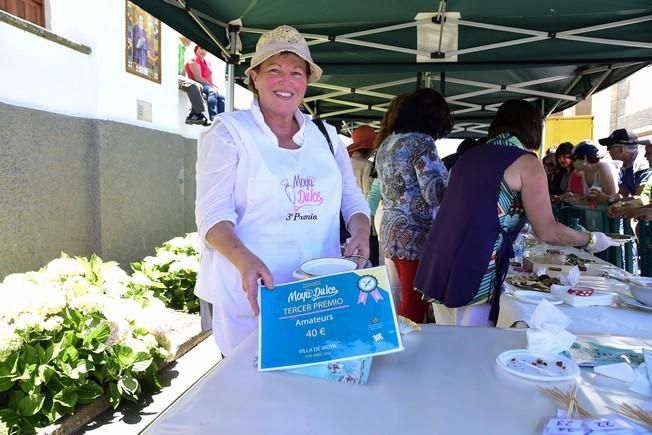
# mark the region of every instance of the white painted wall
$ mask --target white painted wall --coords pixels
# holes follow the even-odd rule
[[[629,94],[625,102],[625,115],[627,115],[645,110],[651,107],[652,103],[651,99],[652,95],[651,87],[652,81],[652,67],[649,66],[639,71],[635,74],[631,76],[629,86]]]
[[[4,23],[0,23],[0,87],[0,102],[82,117],[94,117],[96,110],[96,101],[94,85],[94,68],[90,56],[44,39]]]
[[[161,30],[161,50],[162,68],[160,85],[125,71],[125,5],[124,1],[104,0],[48,0],[46,27],[55,34],[90,47],[93,51],[87,55],[4,23],[0,23],[0,102],[74,116],[111,120],[179,134],[188,137],[197,137],[202,127],[184,125],[189,106],[186,95],[178,90],[177,78],[178,48],[178,34],[163,23]],[[152,103],[152,122],[137,120],[137,99]],[[237,87],[234,106],[239,109],[248,108],[252,97],[248,90]],[[211,58],[216,83],[223,91],[225,65],[220,59]]]
[[[611,101],[613,89],[610,87],[592,95],[591,107],[592,115],[594,116],[593,135],[594,141],[597,145],[599,138],[604,138],[609,136],[611,132],[610,124],[611,120]]]

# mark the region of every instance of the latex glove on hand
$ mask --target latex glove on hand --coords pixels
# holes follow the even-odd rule
[[[615,240],[608,237],[602,232],[592,232],[592,236],[591,240],[588,245],[585,249],[591,253],[596,253],[601,252],[611,247],[615,246],[619,246],[622,244]]]

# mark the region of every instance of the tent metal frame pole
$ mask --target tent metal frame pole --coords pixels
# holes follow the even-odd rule
[[[579,83],[584,76],[584,72],[580,72],[565,90],[565,94],[571,92],[574,87]],[[561,100],[556,100],[552,107],[549,110],[545,116],[545,118],[548,118],[554,112],[561,102]]]
[[[578,36],[578,34],[620,27],[635,24],[652,20],[652,14],[642,17],[564,31],[557,33],[484,23],[450,17],[445,18],[451,22],[458,25],[472,27],[501,32],[528,35],[529,37],[455,50],[443,53],[445,59],[456,56],[552,39],[560,39],[599,44],[604,44],[647,49],[652,48],[652,43],[639,41],[621,40],[583,36]],[[377,43],[356,39],[358,37],[404,29],[430,23],[432,19],[423,19],[338,35],[328,35],[301,33],[306,38],[310,40],[307,45],[312,45],[328,43],[340,43],[427,57],[431,57],[433,53],[422,50]],[[242,27],[242,32],[249,33],[263,33],[268,29],[246,28]],[[243,54],[242,59],[253,57],[254,53]],[[219,25],[225,24],[215,21]]]
[[[385,93],[375,92],[371,89],[378,89],[386,87],[394,86],[412,83],[416,80],[412,78],[409,79],[399,80],[371,85],[359,88],[352,88],[341,86],[322,83],[313,83],[308,86],[319,88],[335,90],[335,92],[304,98],[304,102],[308,102],[324,100],[329,98],[352,94],[358,94],[372,96],[380,98],[393,99],[396,95]]]
[[[351,93],[349,89],[345,91],[338,91],[325,94],[308,97],[304,98],[304,102],[309,102],[321,100],[328,98],[338,97],[341,96],[348,95]]]
[[[571,96],[563,94],[553,93],[541,91],[534,90],[525,88],[521,88],[517,86],[506,86],[505,91],[522,94],[526,94],[558,99],[570,101],[575,102],[580,101],[579,97]]]
[[[227,68],[226,99],[225,110],[228,112],[233,112],[235,107],[234,103],[235,95],[235,61],[238,49],[238,44],[237,43],[239,36],[238,34],[241,28],[233,26],[228,26],[229,34],[228,33],[230,52],[228,58]]]
[[[376,97],[381,98],[391,99],[395,97],[393,94],[383,93],[365,90],[360,88],[344,88],[347,90],[336,91],[334,92],[305,98],[304,101],[308,102],[312,101],[321,100],[328,98],[332,98],[351,94],[357,94]]]
[[[447,97],[446,100],[451,104],[461,105],[466,108],[455,110],[456,114],[466,113],[484,110],[495,111],[501,103],[485,106],[466,102],[461,100],[468,98],[500,92],[508,92],[526,95],[543,97],[553,99],[558,101],[557,105],[562,101],[578,102],[579,98],[571,95],[539,91],[527,87],[568,79],[574,76],[563,74],[507,85],[497,84],[459,79],[452,77],[445,77],[446,82],[468,86],[484,88],[480,90],[460,94]],[[380,83],[359,88],[350,88],[345,86],[317,83],[309,85],[314,87],[333,90],[334,92],[305,98],[305,102],[318,101],[326,101],[336,104],[361,108],[365,105],[334,98],[350,94],[359,94],[391,99],[395,95],[370,91],[370,89],[374,89],[411,83],[416,80],[413,78]],[[424,75],[426,81],[436,80],[441,81],[441,76],[434,76],[427,71]],[[525,98],[530,101],[538,98]]]
[[[446,98],[447,101],[457,101],[461,99],[490,94],[498,92],[501,90],[500,86],[494,86],[494,87],[482,90],[474,91],[456,95],[451,96]]]
[[[432,82],[431,77],[431,73],[426,71],[425,73],[424,71],[424,87],[429,88],[431,88],[431,84]]]
[[[534,36],[526,38],[512,40],[499,43],[490,44],[468,48],[455,50],[450,51],[445,53],[445,57],[449,57],[467,54],[476,52],[492,50],[493,49],[525,44],[545,40],[549,38],[546,36]]]
[[[606,70],[625,68],[632,67],[640,64],[644,64],[644,62],[634,62],[632,63],[614,64],[591,68],[582,70],[582,75],[594,74],[592,73],[602,72]]]
[[[556,81],[570,79],[568,78],[573,78],[576,76],[573,74],[565,74],[567,75],[562,75],[547,77],[542,78],[524,82],[521,82],[517,84],[511,85],[513,86],[524,87],[542,84],[549,83]]]
[[[448,103],[462,106],[469,108],[473,108],[480,109],[482,108],[482,105],[478,104],[459,101],[453,100]],[[448,102],[448,98],[447,101]]]
[[[352,113],[362,111],[367,109],[367,107],[363,108],[353,108],[341,110],[333,112],[326,113],[320,114],[319,118],[324,119],[322,118],[330,117],[343,114]]]
[[[458,25],[481,28],[483,29],[490,30],[505,32],[522,34],[534,36],[548,36],[548,32],[534,30],[514,27],[508,26],[496,25],[478,22],[462,19],[456,19]]]
[[[482,108],[479,106],[476,108],[470,108],[455,110],[452,111],[452,114],[457,115],[461,114],[466,113],[474,112]]]
[[[231,56],[229,52],[215,35],[206,25],[199,16],[198,12],[192,8],[188,9],[185,0],[177,0],[178,5],[180,5],[197,24],[211,40],[222,52],[227,59]],[[226,24],[219,22],[216,23],[226,29]]]
[[[308,105],[305,101],[303,102],[302,103],[303,107],[307,110],[309,114],[313,117],[315,116],[315,112],[311,109],[310,105]]]
[[[361,36],[365,36],[374,34],[383,33],[396,30],[401,30],[406,28],[415,27],[419,25],[432,23],[431,19],[427,18],[429,19],[424,19],[411,21],[394,25],[387,26],[376,28],[355,32],[348,33],[337,36],[335,38],[356,38]]]
[[[363,109],[368,109],[370,105],[366,104],[358,103],[341,100],[332,99],[328,98],[328,99],[321,100],[323,101],[336,104],[340,104],[346,106],[355,107]]]
[[[652,15],[647,15],[645,16],[629,19],[598,25],[575,29],[567,31],[559,32],[563,34],[570,35],[580,33],[585,33],[608,29],[635,24],[652,20]]]
[[[558,33],[557,37],[558,39],[569,40],[580,42],[584,42],[596,44],[613,45],[625,47],[641,48],[648,49],[652,49],[652,43],[640,42],[636,41],[620,40],[609,39],[603,38],[589,37],[570,35],[559,35]]]
[[[584,94],[582,99],[585,100],[591,97],[592,95],[599,87],[608,77],[613,71],[612,69],[605,71],[602,76],[601,75],[598,79],[588,91]]]
[[[233,112],[234,110],[235,81],[235,65],[232,63],[227,63],[227,76],[226,91],[225,100],[226,98],[225,110],[228,112]]]

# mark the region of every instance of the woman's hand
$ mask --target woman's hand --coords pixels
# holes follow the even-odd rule
[[[361,213],[357,213],[350,218],[347,227],[352,236],[346,240],[343,256],[347,257],[356,255],[368,260],[370,253],[369,243],[370,229],[370,222],[368,217]]]
[[[258,287],[258,280],[262,279],[263,283],[270,289],[274,286],[272,273],[259,257],[247,248],[235,234],[233,224],[227,221],[223,221],[214,225],[208,232],[206,236],[206,240],[210,246],[216,249],[230,261],[239,271],[241,275],[243,289],[251,306],[254,315],[258,316],[260,309],[257,301]]]
[[[611,205],[608,209],[608,216],[611,218],[626,218],[626,219],[638,217],[642,209],[648,208],[642,206],[639,202],[633,201],[622,201]]]
[[[592,199],[600,203],[607,203],[610,197],[610,196],[605,193],[601,190],[594,189],[590,189],[590,190],[587,196],[590,199]]]
[[[564,202],[573,203],[578,201],[582,199],[583,197],[572,192],[567,192],[559,196],[559,200]]]
[[[249,252],[248,255],[244,255],[235,265],[241,273],[243,289],[246,294],[254,315],[258,315],[260,310],[257,299],[258,291],[258,280],[262,278],[262,283],[270,289],[274,286],[272,274],[266,265],[253,253]]]

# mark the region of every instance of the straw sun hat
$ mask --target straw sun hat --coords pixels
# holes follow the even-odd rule
[[[297,30],[292,27],[286,25],[282,25],[261,35],[257,43],[255,53],[252,58],[250,67],[246,69],[245,74],[250,78],[250,72],[256,67],[271,57],[282,52],[290,52],[295,54],[303,59],[310,64],[310,75],[308,78],[308,83],[318,81],[322,74],[322,69],[313,61],[306,41]]]

